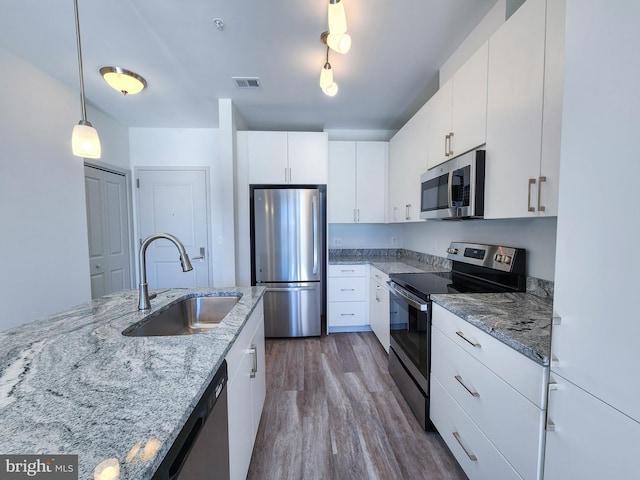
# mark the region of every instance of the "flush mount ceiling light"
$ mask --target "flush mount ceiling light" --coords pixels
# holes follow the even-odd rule
[[[136,94],[142,91],[147,85],[146,80],[138,74],[129,70],[120,67],[108,66],[100,68],[100,73],[104,79],[110,86],[124,95],[131,94]]]
[[[99,137],[96,130],[86,118],[86,107],[84,87],[83,69],[80,34],[78,7],[78,1],[74,0],[74,5],[77,47],[80,87],[81,109],[82,118],[78,124],[74,127],[72,135],[72,151],[75,156],[86,158],[101,158],[101,147]]]

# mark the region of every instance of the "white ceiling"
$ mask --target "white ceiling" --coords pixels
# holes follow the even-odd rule
[[[346,55],[329,53],[339,91],[335,97],[326,97],[317,85],[326,52],[319,35],[326,29],[327,0],[226,0],[79,0],[79,8],[87,101],[130,127],[218,127],[218,98],[231,98],[250,130],[398,129],[427,98],[440,67],[497,0],[344,0],[352,48]],[[54,76],[70,88],[78,89],[73,0],[4,0],[0,6],[0,45]],[[107,86],[99,75],[99,68],[107,65],[122,66],[145,76],[149,88],[139,95],[125,97]],[[263,86],[256,90],[239,90],[232,80],[233,76],[259,76]],[[216,29],[212,20],[218,16],[226,22],[223,32]]]

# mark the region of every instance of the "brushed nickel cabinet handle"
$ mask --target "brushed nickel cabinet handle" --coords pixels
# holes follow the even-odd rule
[[[476,398],[479,398],[479,393],[471,390],[463,381],[462,377],[459,375],[455,375],[455,377],[454,377],[470,395]]]
[[[252,344],[250,348],[251,352],[253,356],[253,365],[249,376],[254,379],[258,370],[258,360],[257,345],[253,344]]]
[[[444,150],[445,157],[448,157],[448,145],[449,135],[445,135]]]
[[[471,461],[477,461],[477,457],[467,449],[463,443],[460,434],[457,432],[453,432],[453,435],[456,440],[463,450],[467,455]]]
[[[465,341],[474,347],[476,347],[480,348],[482,346],[478,343],[474,342],[470,340],[465,337],[462,331],[456,331],[456,335],[457,335]]]
[[[354,223],[357,223],[357,215],[355,207],[353,210],[353,219]]]
[[[536,184],[536,179],[531,177],[528,181],[528,211],[531,212],[535,212],[535,208],[531,204],[531,186]]]
[[[540,176],[538,180],[538,211],[543,212],[546,210],[546,207],[541,205],[541,191],[542,183],[547,181],[546,180],[546,176]]]
[[[449,147],[448,154],[449,156],[453,156],[454,153],[452,149],[452,139],[455,133],[451,132],[449,134]]]

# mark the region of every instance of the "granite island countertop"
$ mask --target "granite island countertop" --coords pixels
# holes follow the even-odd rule
[[[176,289],[158,290],[150,311],[143,313],[137,310],[138,292],[133,290],[114,293],[37,321],[0,333],[0,454],[79,454],[79,479],[93,479],[94,468],[105,459],[116,458],[120,465],[120,479],[150,479],[225,357],[229,349],[264,293],[263,287],[233,287],[213,289]],[[241,295],[240,300],[220,324],[210,332],[192,335],[156,337],[126,337],[120,333],[127,327],[183,298],[203,295]]]
[[[552,297],[542,297],[523,292],[521,293],[486,293],[464,294],[440,294],[430,296],[434,302],[453,313],[541,365],[545,366],[549,365],[551,343]]]

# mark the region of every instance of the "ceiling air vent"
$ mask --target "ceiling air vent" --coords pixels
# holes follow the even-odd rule
[[[232,77],[238,88],[247,89],[260,88],[260,81],[258,77]]]

